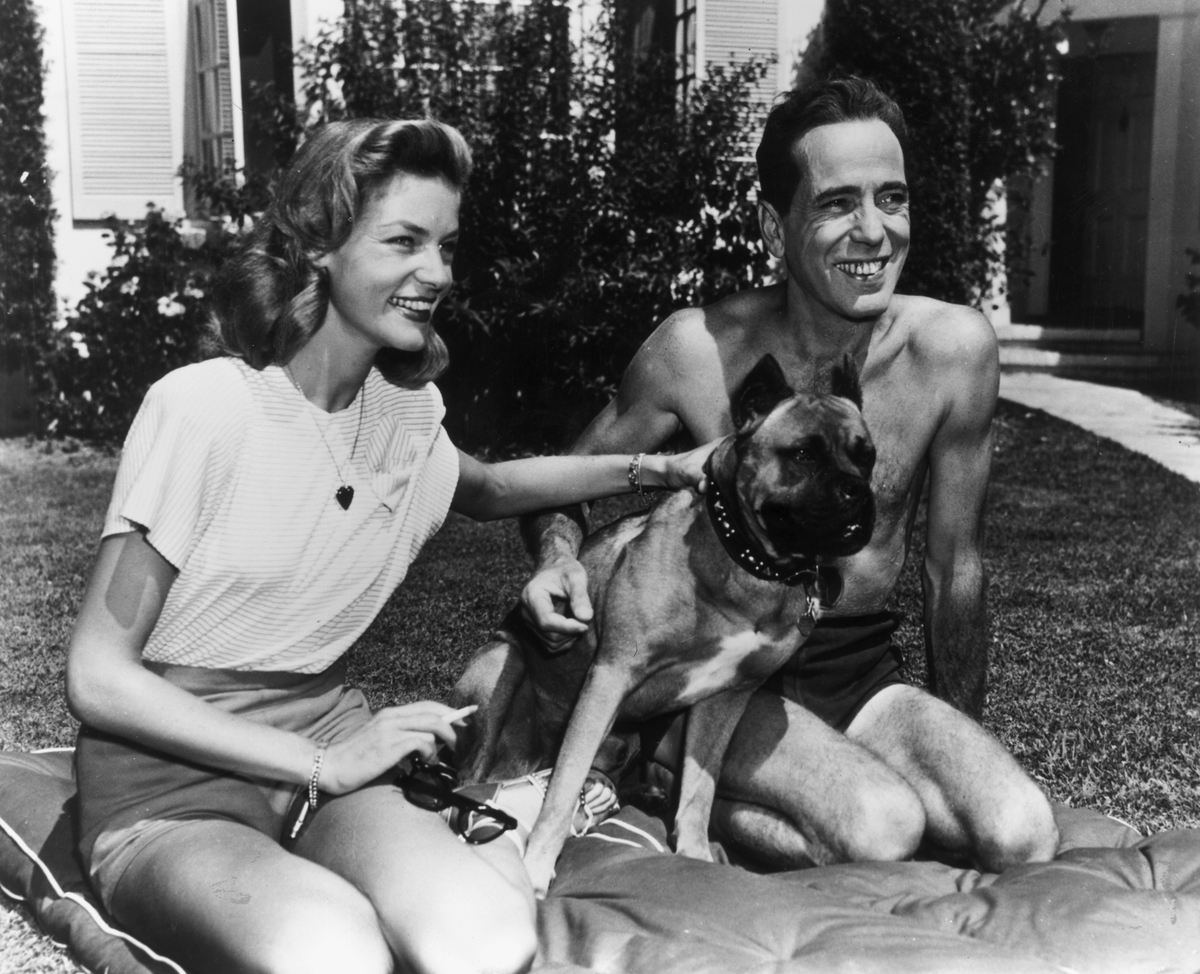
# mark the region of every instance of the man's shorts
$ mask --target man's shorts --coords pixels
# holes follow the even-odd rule
[[[184,761],[85,727],[80,732],[74,757],[78,789],[79,850],[93,888],[110,910],[112,894],[134,858],[160,835],[199,819],[219,819],[243,824],[279,841],[286,812],[298,789],[296,785],[243,776]],[[349,734],[371,718],[369,707],[361,691],[344,689],[345,659],[321,673],[247,672],[145,663],[146,667],[213,706],[249,719],[330,743]]]
[[[903,618],[900,614],[883,611],[869,615],[821,619],[808,638],[794,656],[764,684],[764,688],[802,705],[836,730],[844,732],[869,700],[886,686],[905,683],[900,675],[901,657],[891,641]]]

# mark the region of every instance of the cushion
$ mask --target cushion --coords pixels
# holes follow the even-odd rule
[[[1062,841],[1056,861],[1011,869],[999,876],[933,862],[861,863],[762,875],[734,866],[701,862],[669,854],[663,823],[628,807],[586,837],[569,840],[559,861],[557,881],[539,911],[540,946],[536,970],[545,974],[731,974],[768,971],[778,974],[1058,974],[1182,974],[1200,969],[1200,830],[1177,830],[1144,838],[1129,827],[1093,810],[1055,806]],[[74,793],[69,753],[0,753],[0,884],[10,896],[23,899],[45,932],[68,945],[83,967],[119,974],[182,972],[116,928],[87,891],[74,850],[69,809]]]

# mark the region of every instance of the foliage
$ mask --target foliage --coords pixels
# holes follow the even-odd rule
[[[53,219],[42,111],[44,66],[41,53],[42,35],[31,0],[0,0],[0,134],[0,282],[0,371],[12,371],[37,363],[51,334],[54,312],[53,278],[54,274]]]
[[[148,387],[168,371],[203,358],[205,348],[208,284],[226,244],[223,237],[191,247],[179,233],[179,225],[166,219],[161,211],[151,207],[144,222],[130,223],[112,219],[108,223],[113,255],[106,272],[87,281],[88,292],[68,317],[45,360],[49,392],[42,405],[51,433],[118,443],[122,439]]]
[[[1185,277],[1187,291],[1177,296],[1176,305],[1186,320],[1200,329],[1200,273],[1194,272],[1188,272]],[[1200,266],[1200,249],[1188,247],[1186,253],[1193,267]]]
[[[607,2],[581,48],[570,43],[570,7],[560,0],[537,0],[525,7],[412,0],[401,15],[389,0],[357,0],[346,5],[344,18],[300,50],[308,124],[340,117],[432,115],[459,127],[472,145],[477,165],[465,203],[456,289],[438,324],[452,352],[452,371],[441,381],[451,429],[465,446],[526,449],[561,445],[612,393],[626,362],[656,323],[679,307],[708,301],[761,280],[767,270],[750,199],[755,174],[742,149],[751,126],[750,85],[765,69],[758,63],[729,72],[715,70],[691,94],[685,111],[677,91],[674,60],[664,56],[634,61],[621,50],[622,23]]]
[[[902,3],[882,3],[877,0],[828,0],[817,41],[816,73],[822,76],[856,74],[874,81],[902,106],[911,132],[905,150],[913,213],[913,246],[905,269],[904,290],[961,303],[980,303],[992,274],[1005,266],[1014,274],[1025,249],[1021,240],[1010,240],[1007,250],[999,245],[996,216],[989,206],[989,193],[999,180],[1012,189],[1038,172],[1055,150],[1053,96],[1059,77],[1057,45],[1063,35],[1063,21],[1043,23],[1044,0],[1028,8],[1024,0],[1011,5],[1009,0],[906,0]]]
[[[534,0],[529,6],[453,4],[430,0],[350,0],[339,22],[322,28],[295,56],[303,77],[302,113],[278,100],[268,123],[277,136],[281,160],[311,126],[345,117],[437,117],[460,128],[472,146],[477,165],[464,204],[456,289],[440,311],[438,326],[451,350],[452,369],[440,383],[448,406],[447,424],[462,446],[506,451],[560,447],[612,394],[623,368],[648,332],[674,309],[705,302],[762,280],[767,266],[751,201],[755,172],[744,151],[752,123],[750,86],[766,68],[760,63],[712,73],[682,103],[671,57],[632,58],[622,49],[623,26],[608,0],[581,48],[570,43],[570,7],[562,0]],[[88,359],[59,347],[55,412],[61,432],[117,438],[129,407],[154,377],[198,352],[202,310],[186,295],[205,286],[192,280],[220,258],[219,244],[198,255],[182,249],[159,216],[145,229],[113,229],[117,260],[81,305],[69,331],[88,349]],[[269,179],[185,172],[200,208],[239,227],[265,204]],[[117,351],[135,363],[105,385],[101,360],[114,376]],[[161,298],[185,310],[166,322],[157,311]]]

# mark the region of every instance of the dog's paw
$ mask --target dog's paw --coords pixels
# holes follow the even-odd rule
[[[536,857],[532,859],[527,856],[523,861],[536,898],[540,900],[545,898],[555,877],[555,872],[552,864],[547,864]]]
[[[710,844],[706,836],[692,837],[678,836],[675,843],[675,850],[676,854],[703,861],[714,862]]]

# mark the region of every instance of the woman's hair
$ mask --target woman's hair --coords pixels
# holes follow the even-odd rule
[[[903,147],[907,141],[907,130],[902,111],[895,102],[872,83],[855,76],[847,76],[796,89],[790,92],[770,110],[756,157],[760,183],[760,198],[771,204],[781,216],[789,212],[796,191],[804,175],[794,147],[805,134],[820,126],[845,122],[879,120],[888,125]]]
[[[309,137],[280,178],[270,206],[222,269],[215,292],[214,323],[220,350],[243,359],[254,368],[286,364],[323,325],[329,301],[328,273],[314,261],[344,245],[370,197],[400,174],[441,178],[460,191],[465,187],[472,166],[470,150],[457,129],[433,120],[358,119],[328,123]],[[448,352],[442,339],[432,330],[425,348],[416,353],[383,348],[376,357],[376,365],[392,382],[414,386],[435,379],[448,365]]]

